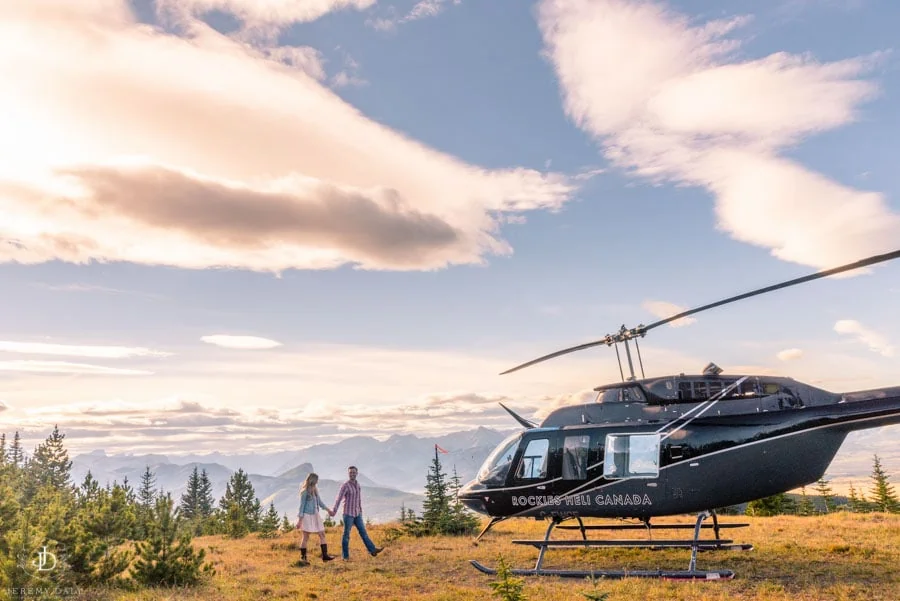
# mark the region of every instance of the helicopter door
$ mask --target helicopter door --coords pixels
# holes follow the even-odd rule
[[[519,458],[518,463],[512,477],[512,485],[517,486],[532,484],[538,484],[537,490],[543,491],[547,488],[540,483],[556,476],[558,471],[551,460],[556,450],[555,437],[552,433],[548,432],[542,435],[537,435],[524,441],[524,450]]]
[[[658,433],[643,433],[639,434],[607,434],[603,462],[603,477],[610,481],[623,480],[630,480],[628,488],[632,494],[632,499],[640,498],[644,502],[654,503],[664,500],[667,494],[665,476],[660,474],[662,434]]]
[[[659,478],[661,433],[645,433],[641,434],[607,434],[604,458],[604,477],[608,479],[643,478],[650,478],[654,479]]]

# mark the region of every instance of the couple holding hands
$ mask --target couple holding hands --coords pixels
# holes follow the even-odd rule
[[[320,499],[317,488],[318,474],[309,473],[300,488],[300,503],[297,527],[303,531],[300,547],[301,557],[298,565],[308,565],[307,554],[307,545],[310,534],[318,533],[323,561],[330,561],[336,558],[328,554],[325,538],[325,528],[319,512],[319,508],[325,509],[331,517],[335,515],[339,506],[343,501],[343,523],[342,552],[343,560],[349,560],[349,540],[352,527],[356,527],[369,553],[374,557],[384,549],[375,546],[367,534],[362,515],[360,486],[357,480],[358,470],[352,465],[348,469],[348,479],[340,488],[333,508],[327,507]]]

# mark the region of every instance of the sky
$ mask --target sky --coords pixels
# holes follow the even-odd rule
[[[45,0],[0,2],[0,291],[0,429],[37,443],[58,423],[73,451],[145,452],[260,451],[297,448],[356,435],[436,434],[479,426],[515,427],[498,400],[532,418],[586,397],[594,386],[620,380],[614,350],[603,346],[500,377],[499,372],[540,355],[728,296],[900,248],[900,176],[896,167],[900,126],[900,65],[895,47],[900,5],[885,0],[639,1],[628,0]],[[731,373],[783,374],[838,392],[898,384],[900,261],[746,300],[651,332],[640,344],[647,376],[699,371],[711,360]],[[874,442],[900,461],[895,427],[848,440],[835,465]]]

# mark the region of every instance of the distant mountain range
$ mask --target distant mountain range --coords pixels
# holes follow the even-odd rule
[[[299,486],[308,473],[315,471],[320,477],[319,487],[324,503],[331,505],[350,465],[357,465],[363,492],[364,514],[375,523],[397,519],[402,505],[420,512],[428,470],[433,459],[435,443],[448,452],[439,454],[444,473],[452,477],[454,467],[463,483],[471,480],[489,453],[508,433],[480,427],[474,430],[453,433],[438,437],[420,438],[414,435],[395,435],[383,441],[364,436],[352,437],[337,443],[316,445],[305,449],[264,454],[225,454],[221,453],[176,455],[109,455],[99,450],[73,457],[72,479],[79,484],[88,472],[102,485],[126,480],[137,490],[147,466],[156,476],[156,488],[172,493],[177,503],[195,466],[200,470],[205,469],[213,486],[213,496],[218,503],[232,474],[240,468],[246,471],[265,510],[271,501],[278,512],[293,519],[297,512]]]

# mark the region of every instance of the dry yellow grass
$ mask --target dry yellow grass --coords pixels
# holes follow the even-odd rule
[[[508,543],[513,538],[542,538],[546,522],[515,520],[499,524],[475,547],[469,538],[401,538],[385,543],[387,526],[374,526],[369,529],[376,543],[384,543],[386,551],[374,559],[367,554],[354,531],[351,546],[352,561],[322,563],[317,542],[310,541],[310,566],[291,567],[299,556],[297,532],[266,541],[253,536],[238,541],[209,536],[194,540],[215,564],[217,574],[207,586],[185,590],[147,590],[137,593],[112,593],[107,599],[155,601],[252,601],[264,599],[333,600],[467,601],[495,598],[489,583],[497,578],[477,572],[468,562],[471,558],[496,567],[498,552],[514,567],[533,567],[537,549]],[[754,544],[753,551],[700,553],[697,567],[731,569],[737,574],[734,580],[713,582],[666,582],[638,579],[600,581],[596,591],[609,593],[608,600],[732,600],[753,601],[900,600],[900,516],[837,514],[810,518],[783,516],[770,518],[724,517],[723,521],[749,521],[749,528],[722,531],[723,537]],[[555,549],[547,551],[544,567],[686,569],[690,550],[659,551],[608,549],[581,550]],[[587,580],[531,577],[525,578],[525,593],[531,600],[552,601],[585,599],[580,593],[594,590]],[[340,554],[340,528],[330,528],[327,534],[330,553]],[[557,531],[554,537],[579,537],[577,531]],[[693,522],[689,516],[670,520]]]

